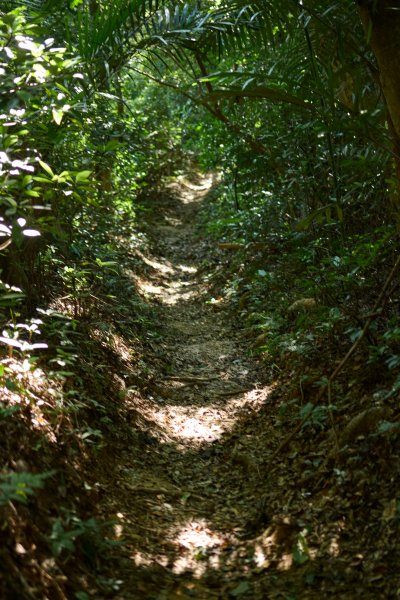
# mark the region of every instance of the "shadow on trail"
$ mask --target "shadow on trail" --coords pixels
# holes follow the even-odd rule
[[[346,528],[338,514],[336,523],[309,523],[303,518],[312,495],[294,480],[289,486],[279,469],[267,474],[264,457],[267,449],[278,445],[276,398],[280,392],[265,377],[261,367],[247,352],[237,325],[225,311],[204,302],[209,296],[207,270],[211,250],[208,242],[198,236],[195,227],[196,212],[213,184],[210,179],[206,184],[195,185],[182,181],[154,204],[147,231],[153,243],[151,251],[135,251],[136,268],[129,271],[141,296],[153,305],[157,326],[147,341],[152,361],[151,377],[127,390],[123,400],[132,435],[130,444],[118,443],[116,453],[104,455],[103,471],[109,475],[102,483],[102,510],[107,518],[115,518],[114,533],[120,544],[116,547],[110,576],[114,573],[117,600],[141,598],[149,600],[250,598],[256,600],[279,598],[328,598],[330,585],[335,588],[335,597],[349,598],[347,586],[352,585],[352,598],[358,598],[357,586],[362,580],[362,573],[348,567],[340,558],[340,534]],[[281,467],[291,471],[291,463]]]
[[[144,237],[152,244],[131,243],[120,235],[122,272],[104,280],[104,289],[92,288],[99,303],[73,323],[73,318],[53,321],[51,316],[43,316],[49,348],[48,362],[33,372],[26,369],[23,358],[10,354],[6,365],[30,390],[26,397],[10,384],[2,389],[2,429],[0,459],[16,472],[49,473],[43,491],[21,507],[3,506],[0,596],[8,599],[37,597],[34,586],[53,598],[137,600],[282,599],[318,600],[325,598],[384,600],[379,588],[393,590],[392,598],[398,597],[398,518],[396,476],[392,480],[394,502],[382,508],[371,491],[365,472],[379,466],[384,474],[398,466],[385,464],[385,440],[373,435],[348,458],[363,461],[364,472],[356,468],[346,480],[341,469],[335,469],[329,484],[299,480],[305,460],[323,461],[311,437],[300,437],[306,448],[291,449],[268,471],[268,458],[287,432],[278,405],[291,402],[277,382],[269,382],[262,366],[248,351],[240,327],[212,287],[209,276],[221,260],[212,243],[202,238],[196,227],[196,212],[211,190],[211,182],[181,180],[153,201]],[[51,353],[61,340],[65,344],[67,364]],[[371,537],[382,561],[375,570],[371,548]],[[358,537],[354,554],[350,554],[348,540],[355,533]],[[51,543],[55,540],[61,548],[55,561]],[[372,507],[374,519],[365,520],[366,506]],[[348,511],[338,508],[336,494]]]

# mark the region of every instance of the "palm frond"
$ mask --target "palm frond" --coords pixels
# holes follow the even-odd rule
[[[68,0],[3,0],[0,7],[3,12],[11,11],[17,8],[24,7],[29,12],[35,12],[44,15],[50,12],[59,11],[64,11],[68,9],[69,4]]]
[[[248,7],[235,12],[231,8],[204,12],[195,5],[177,3],[174,7],[170,8],[165,1],[156,3],[149,0],[115,0],[110,6],[97,11],[94,15],[86,4],[79,8],[76,23],[78,51],[85,60],[90,61],[96,58],[115,56],[128,53],[142,52],[146,49],[165,46],[180,46],[189,50],[198,49],[204,51],[222,44],[224,49],[231,50],[233,45],[238,49],[242,49],[250,32],[260,30],[261,26],[256,19],[256,14]]]
[[[2,12],[6,12],[11,11],[17,8],[24,7],[31,10],[40,10],[43,5],[43,0],[26,0],[28,1],[20,0],[3,0],[1,8]]]

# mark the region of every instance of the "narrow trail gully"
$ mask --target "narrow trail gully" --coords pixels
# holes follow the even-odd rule
[[[256,549],[248,534],[257,518],[262,525],[259,486],[263,460],[262,448],[271,442],[271,432],[261,430],[257,424],[257,414],[265,408],[271,390],[257,361],[249,356],[235,323],[217,303],[208,303],[207,272],[199,267],[207,254],[207,243],[195,236],[195,219],[202,200],[212,188],[212,177],[199,177],[195,183],[182,178],[170,186],[169,192],[154,211],[151,226],[154,248],[141,257],[147,267],[144,275],[132,274],[141,293],[156,308],[159,336],[152,344],[155,359],[162,357],[164,370],[154,382],[148,395],[131,393],[128,400],[134,413],[141,415],[137,446],[124,448],[115,472],[110,477],[104,517],[117,519],[116,532],[122,542],[116,551],[115,582],[118,600],[142,598],[154,600],[232,598],[238,597],[265,598],[281,597],[279,591],[266,595],[260,580],[252,581],[250,575],[266,568],[268,542],[264,549],[261,538]]]

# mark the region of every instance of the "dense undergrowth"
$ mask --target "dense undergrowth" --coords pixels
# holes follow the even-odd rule
[[[43,303],[28,318],[24,309],[12,306],[12,320],[3,325],[9,351],[2,357],[2,425],[1,458],[3,469],[1,480],[2,540],[2,597],[69,597],[86,598],[84,591],[93,588],[106,595],[118,588],[117,581],[95,577],[96,568],[102,560],[110,561],[114,542],[113,523],[106,523],[98,514],[103,492],[98,485],[105,454],[118,452],[118,444],[131,440],[133,432],[129,425],[124,400],[128,390],[145,386],[148,372],[142,353],[146,339],[153,335],[151,311],[137,296],[131,278],[125,268],[129,253],[144,243],[144,235],[132,229],[127,237],[122,237],[122,231],[128,227],[126,214],[113,222],[108,218],[108,235],[91,233],[89,250],[84,237],[76,242],[73,255],[43,260],[43,275],[47,282],[47,303]],[[88,223],[93,229],[99,225],[97,218]],[[137,271],[142,268],[138,258]]]

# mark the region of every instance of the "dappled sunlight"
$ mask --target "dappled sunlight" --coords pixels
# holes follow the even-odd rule
[[[158,429],[165,436],[165,440],[191,446],[204,445],[204,443],[211,443],[221,438],[224,434],[233,430],[237,424],[238,420],[246,416],[256,415],[263,407],[273,387],[267,387],[255,388],[244,393],[238,394],[231,392],[232,398],[222,397],[212,402],[207,401],[197,404],[182,405],[171,400],[156,399],[152,396],[148,397],[146,412],[147,418],[157,425]]]
[[[9,0],[0,3],[0,197],[0,524],[0,599],[113,600],[400,600],[399,556],[400,494],[400,307],[399,303],[400,73],[400,3],[380,2],[192,2],[77,0]]]
[[[260,570],[264,570],[269,568],[273,565],[280,570],[286,570],[292,567],[293,563],[293,548],[295,541],[293,533],[289,531],[286,539],[282,537],[281,526],[275,526],[267,529],[259,538],[255,540],[254,547],[254,555],[253,559],[256,567]]]
[[[182,575],[189,572],[194,578],[201,578],[211,569],[218,572],[222,567],[221,552],[232,543],[234,538],[233,533],[218,531],[204,518],[190,518],[185,522],[174,525],[165,535],[165,540],[174,550],[174,557],[172,563],[170,557],[157,552],[152,553],[140,550],[134,550],[131,555],[131,559],[137,567],[151,567],[155,564],[170,568],[175,575]],[[123,539],[124,533],[123,526],[119,523],[115,526],[115,530]],[[120,513],[121,521],[126,520]]]
[[[7,377],[5,386],[1,388],[1,403],[5,406],[4,413],[17,414],[21,413],[22,418],[28,420],[31,428],[38,431],[52,443],[56,443],[56,437],[54,429],[54,424],[49,421],[47,407],[53,408],[53,404],[59,400],[61,395],[57,382],[51,382],[40,368],[31,365],[29,357],[23,358],[11,357],[0,362]]]
[[[159,274],[174,274],[174,268],[168,261],[164,261],[156,260],[154,257],[150,258],[141,251],[139,249],[135,249],[135,254],[147,265],[151,267]]]
[[[160,427],[164,427],[165,431],[169,437],[182,442],[186,440],[190,440],[194,442],[212,442],[220,438],[224,432],[230,430],[234,424],[234,420],[229,425],[221,412],[216,409],[194,409],[198,416],[191,416],[190,412],[182,408],[175,407],[162,411],[157,411],[158,420]]]
[[[128,276],[134,280],[136,288],[140,294],[150,301],[153,298],[165,305],[175,305],[181,302],[187,301],[195,297],[198,292],[192,289],[188,290],[189,287],[193,289],[193,282],[185,278],[189,275],[196,275],[198,269],[194,266],[181,263],[173,263],[167,259],[157,260],[153,257],[151,259],[138,252],[138,254],[145,264],[151,267],[154,271],[151,276],[130,271]],[[185,279],[181,278],[183,275]]]
[[[197,270],[197,268],[196,267],[178,264],[176,265],[176,269],[177,269],[184,273],[192,274],[196,274]]]
[[[235,528],[223,530],[204,517],[191,516],[182,522],[179,518],[175,524],[166,528],[164,535],[164,543],[169,550],[163,553],[161,548],[154,547],[153,552],[136,549],[131,550],[130,558],[137,567],[152,568],[155,564],[167,567],[176,575],[190,574],[195,579],[205,578],[210,572],[223,573],[228,567],[244,574],[253,569],[260,573],[267,570],[287,571],[306,562],[317,560],[317,549],[308,546],[306,540],[307,530],[300,531],[294,526],[289,525],[290,517],[285,517],[284,521],[276,522],[268,528],[257,538],[250,540],[239,540]],[[129,531],[130,519],[124,513],[117,513],[118,522],[113,526],[116,539],[124,540],[127,533],[129,539]],[[166,504],[171,512],[172,507]]]
[[[214,184],[216,179],[216,174],[210,174],[207,176],[201,174],[201,184],[197,185],[191,182],[185,175],[177,176],[176,183],[170,184],[170,189],[175,190],[178,188],[181,201],[184,204],[188,204],[194,202],[200,203],[210,190]]]
[[[156,298],[163,304],[168,305],[175,305],[183,301],[188,301],[196,296],[196,290],[182,291],[191,286],[190,282],[182,282],[180,281],[168,283],[168,285],[155,285],[152,283],[139,277],[135,277],[135,281],[139,291],[146,297],[154,296]]]
[[[309,532],[307,529],[300,529],[289,514],[285,516],[274,517],[272,525],[266,529],[261,535],[251,542],[254,562],[256,567],[260,571],[268,569],[272,567],[282,571],[287,571],[297,564],[298,565],[315,560],[318,554],[317,548],[310,545],[308,540]]]
[[[338,541],[338,538],[335,536],[333,536],[329,543],[328,551],[331,556],[334,557],[338,557],[340,553],[340,549]]]
[[[145,266],[141,273],[131,270],[128,274],[130,278],[134,280],[138,292],[148,301],[153,299],[162,304],[169,306],[175,306],[181,303],[187,302],[199,295],[199,290],[194,288],[195,281],[186,279],[191,275],[195,276],[199,268],[189,260],[189,264],[182,261],[179,251],[174,253],[174,258],[169,258],[150,255],[136,248],[134,252]],[[213,184],[214,178],[211,174],[210,176],[201,176],[202,183],[198,186],[191,183],[183,176],[179,177],[176,182],[172,183],[168,186],[182,205],[198,204],[210,190]],[[157,234],[168,240],[170,249],[180,242],[182,232],[185,227],[185,220],[165,211],[163,215],[163,222],[157,225]],[[149,274],[148,266],[153,270]]]
[[[222,548],[229,543],[229,536],[220,532],[215,531],[205,519],[194,519],[188,521],[183,525],[177,527],[176,532],[171,533],[174,545],[178,545],[179,553],[174,562],[172,568],[173,573],[180,575],[190,571],[196,577],[202,577],[210,567],[217,571],[221,565],[219,554]]]
[[[244,472],[249,482],[260,474],[261,454],[253,458],[255,444],[251,428],[268,401],[275,384],[263,384],[263,376],[243,354],[241,338],[222,314],[222,307],[209,302],[209,283],[198,275],[204,256],[202,247],[196,246],[193,226],[195,210],[189,204],[198,203],[209,190],[213,180],[211,176],[203,180],[203,185],[197,186],[182,180],[172,186],[185,209],[174,218],[175,204],[168,204],[152,233],[159,238],[159,252],[134,252],[140,263],[139,269],[130,269],[127,274],[144,300],[157,310],[160,321],[152,341],[156,369],[150,371],[147,387],[141,390],[135,386],[126,389],[124,403],[132,418],[135,434],[142,445],[140,458],[128,459],[116,469],[114,484],[125,500],[118,506],[114,535],[126,548],[126,554],[134,566],[150,574],[161,567],[176,576],[183,576],[184,585],[195,585],[192,593],[197,594],[210,574],[218,579],[227,570],[246,576],[253,567],[263,569],[268,561],[282,569],[290,567],[292,548],[281,548],[271,532],[271,543],[241,539],[248,516],[243,494],[253,494],[253,487],[239,481]],[[113,346],[126,361],[128,349],[123,339],[117,340],[112,334]],[[241,432],[239,444],[237,432]]]

